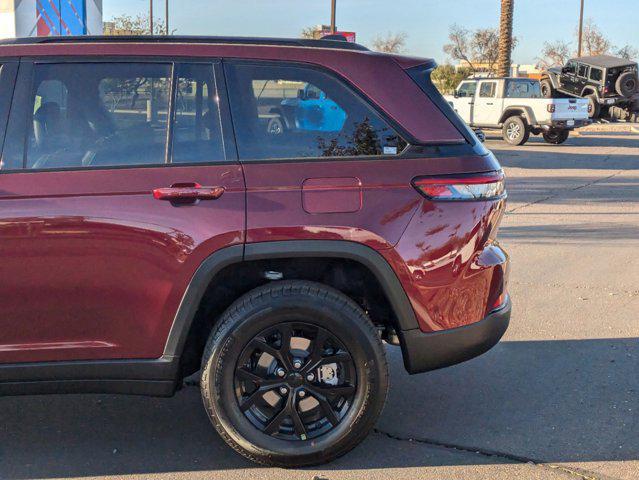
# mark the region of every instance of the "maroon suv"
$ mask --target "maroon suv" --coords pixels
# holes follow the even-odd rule
[[[182,385],[183,378],[201,369],[201,394],[212,423],[230,447],[256,462],[293,467],[324,462],[346,453],[366,436],[380,414],[388,389],[388,370],[383,342],[401,346],[406,370],[415,374],[465,361],[491,348],[506,331],[511,309],[507,291],[508,257],[494,239],[506,199],[503,174],[495,158],[460,121],[429,81],[434,61],[371,52],[361,46],[338,41],[228,38],[68,38],[14,40],[0,44],[0,279],[0,394],[100,392],[170,396]]]

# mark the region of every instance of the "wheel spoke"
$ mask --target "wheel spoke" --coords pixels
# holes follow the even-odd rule
[[[278,432],[279,428],[282,423],[289,415],[289,401],[287,401],[283,407],[269,422],[264,429],[264,433],[271,435]]]
[[[294,401],[292,395],[291,397],[290,414],[294,425],[294,429],[297,436],[304,440],[306,439],[307,433],[306,428],[301,418]]]
[[[236,369],[236,374],[239,378],[241,380],[249,381],[261,386],[266,379],[250,371],[244,367],[240,367]]]
[[[261,339],[254,339],[251,346],[263,352],[268,354],[274,358],[284,366],[288,370],[292,368],[291,362],[289,358],[288,351],[283,351],[272,346],[265,341]]]
[[[262,388],[257,388],[249,397],[240,404],[240,408],[242,412],[245,412],[253,406],[259,398],[262,398],[265,392]]]
[[[332,406],[325,396],[314,393],[313,396],[318,402],[324,414],[330,423],[335,426],[339,423],[339,419],[336,414]]]
[[[341,384],[343,385],[329,386],[319,386],[315,385],[311,387],[308,387],[314,394],[327,397],[336,397],[347,396],[352,395],[355,391],[355,386],[348,384]]]

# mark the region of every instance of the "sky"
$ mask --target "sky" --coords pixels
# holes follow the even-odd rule
[[[441,47],[447,42],[449,25],[456,24],[468,29],[498,27],[500,0],[337,0],[337,29],[357,32],[357,42],[368,46],[376,36],[394,32],[407,33],[406,54],[434,58],[441,63],[448,60]],[[170,0],[170,25],[176,34],[193,35],[297,37],[304,27],[330,23],[330,0]],[[514,34],[519,38],[519,43],[513,54],[513,62],[525,64],[535,63],[545,41],[566,40],[576,43],[574,39],[579,15],[579,0],[515,0]],[[636,20],[639,15],[639,0],[585,0],[585,18],[592,18],[613,44],[618,47],[628,44],[639,50],[639,27]],[[148,14],[149,0],[103,0],[104,20],[122,14]],[[164,0],[154,0],[155,17],[164,17]]]

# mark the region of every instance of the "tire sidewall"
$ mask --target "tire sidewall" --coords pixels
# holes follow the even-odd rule
[[[213,350],[205,367],[211,372],[202,388],[210,389],[210,404],[211,412],[234,443],[247,452],[260,456],[267,456],[275,463],[288,464],[293,456],[295,465],[315,463],[340,454],[341,450],[350,448],[368,433],[372,425],[370,419],[376,419],[383,407],[387,388],[387,377],[385,362],[379,362],[379,354],[370,338],[371,332],[350,318],[347,311],[335,311],[329,301],[322,304],[316,298],[299,295],[267,298],[267,302],[257,302],[235,322],[231,322],[218,336],[219,340]],[[248,342],[262,331],[284,321],[294,321],[317,324],[337,337],[346,347],[354,360],[357,379],[357,389],[353,404],[339,425],[320,437],[304,441],[288,441],[275,438],[261,432],[240,411],[234,391],[234,374],[237,360]]]

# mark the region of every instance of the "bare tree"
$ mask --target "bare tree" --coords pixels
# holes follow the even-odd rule
[[[391,53],[399,53],[404,52],[407,34],[404,32],[393,33],[389,32],[384,36],[378,36],[373,39],[372,46],[373,49],[380,52]]]
[[[497,74],[502,77],[509,76],[511,67],[511,55],[514,47],[513,42],[513,26],[514,0],[501,0],[501,8],[499,32],[498,64],[497,69]]]
[[[558,40],[553,42],[545,42],[542,50],[541,55],[538,59],[538,66],[542,68],[548,68],[550,67],[564,65],[570,56],[570,44],[567,42]]]
[[[146,35],[150,34],[149,17],[144,15],[131,16],[127,15],[122,15],[115,17],[105,23],[105,35]],[[153,25],[154,35],[164,35],[166,32],[165,24],[162,20],[154,18]],[[175,32],[175,30],[171,30],[171,34]]]
[[[494,72],[494,68],[498,58],[499,37],[496,29],[491,29],[478,29],[472,34],[471,41],[471,48],[473,59],[477,62],[485,65],[489,72]]]
[[[317,37],[315,37],[316,27],[307,27],[301,30],[300,37],[304,39],[313,39]]]
[[[626,45],[616,49],[615,54],[617,56],[623,58],[627,60],[633,60],[639,57],[639,50],[631,45]]]
[[[470,32],[456,25],[450,27],[449,37],[450,43],[444,46],[444,52],[448,54],[452,59],[460,61],[471,69],[473,73],[479,70],[485,70],[494,74],[498,58],[499,40],[498,30],[494,29],[480,29]],[[518,42],[517,37],[512,37],[512,48],[515,48]]]
[[[470,37],[470,32],[459,25],[453,24],[449,29],[449,42],[443,46],[443,51],[452,59],[465,63],[471,70],[474,75],[476,71],[472,58],[472,49]]]
[[[588,19],[585,23],[583,29],[582,52],[587,56],[608,54],[611,53],[612,46],[611,42],[607,39],[597,26],[592,19]]]

